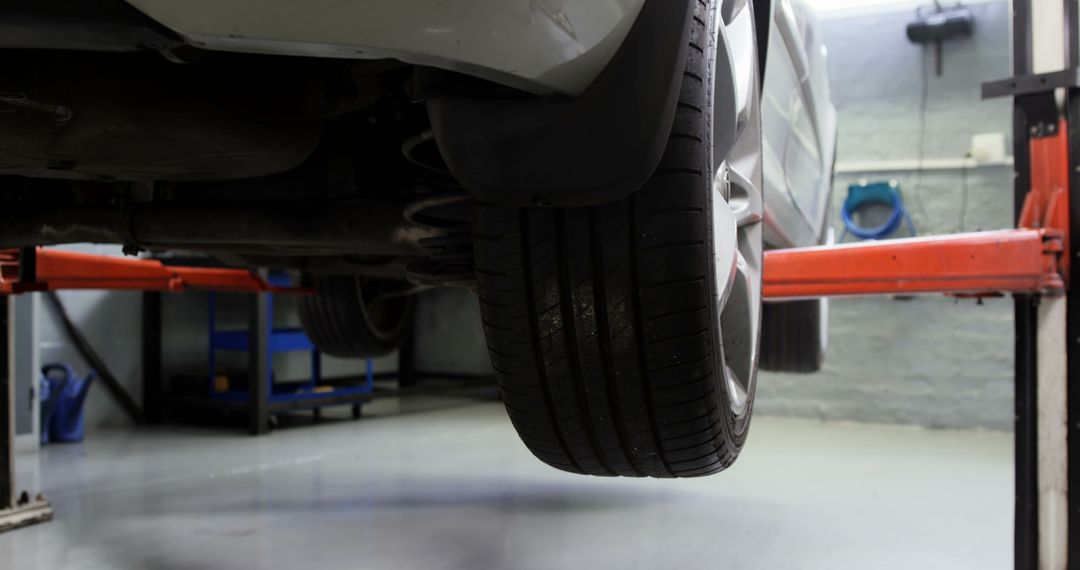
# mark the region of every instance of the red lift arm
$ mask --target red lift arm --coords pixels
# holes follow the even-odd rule
[[[1064,240],[1061,231],[1043,228],[993,231],[909,239],[769,251],[765,255],[764,296],[768,301],[829,296],[932,293],[985,296],[1006,293],[1061,292],[1064,287],[1059,267]],[[37,291],[83,289],[179,291],[206,290],[249,292],[280,290],[249,270],[167,266],[157,260],[114,257],[39,248],[36,252],[36,280],[27,283],[20,279],[20,253],[16,250],[0,251],[0,295]]]
[[[832,296],[929,293],[941,293],[963,296],[984,296],[1011,293],[1061,294],[1066,286],[1062,275],[1068,275],[1068,215],[1069,170],[1067,124],[1063,120],[1054,136],[1031,139],[1031,191],[1026,197],[1019,221],[1019,229],[969,233],[819,247],[767,251],[764,264],[764,298],[770,300]]]
[[[141,290],[177,291],[194,290],[209,290],[251,292],[284,290],[269,284],[252,270],[166,266],[157,260],[115,257],[38,248],[34,257],[34,279],[28,282],[21,280],[20,253],[17,249],[0,251],[0,294],[12,294],[35,291],[74,289]]]
[[[1062,292],[1064,284],[1058,270],[1058,263],[1063,247],[1060,233],[1044,229],[1019,229],[799,249],[768,251],[765,258],[764,297],[768,300],[777,300],[828,296],[931,293],[984,296],[1005,293]]]

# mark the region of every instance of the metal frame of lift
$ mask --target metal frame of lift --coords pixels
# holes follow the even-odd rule
[[[1014,567],[1020,569],[1059,569],[1080,567],[1080,515],[1080,485],[1080,304],[1068,302],[1080,292],[1080,264],[1073,262],[1080,253],[1080,240],[1068,240],[1069,235],[1080,231],[1080,210],[1068,206],[1080,203],[1080,42],[1080,9],[1076,0],[1013,0],[1013,77],[983,85],[983,97],[1008,96],[1013,98],[1015,174],[1014,201],[1019,206],[1019,223],[1024,223],[1030,197],[1049,188],[1059,189],[1066,207],[1057,212],[1052,223],[1066,232],[1059,270],[1065,278],[1065,296],[1016,295],[1015,300],[1015,460]],[[1059,95],[1063,95],[1063,108],[1059,108]]]
[[[1077,0],[1013,0],[1014,78],[984,84],[984,97],[1009,96],[1014,98],[1014,128],[1016,229],[767,252],[763,282],[765,298],[770,301],[812,297],[926,293],[979,297],[1012,294],[1015,300],[1015,411],[1015,568],[1080,568],[1080,521],[1072,516],[1080,513],[1080,303],[1070,307],[1067,300],[1080,287],[1079,264],[1070,262],[1080,254],[1080,240],[1070,241],[1070,235],[1080,230],[1080,210],[1069,206],[1080,202],[1080,40],[1074,25],[1080,18]],[[0,294],[62,289],[112,289],[154,291],[216,290],[253,292],[252,318],[267,314],[269,292],[278,290],[259,273],[245,270],[171,267],[152,260],[124,259],[41,249],[0,252]],[[0,501],[0,531],[19,511],[10,475],[13,462],[10,380],[3,378],[0,389],[0,433]],[[1065,23],[1065,71],[1032,74],[1035,45],[1048,37],[1043,26]],[[23,504],[24,521],[45,520],[52,514],[43,500],[27,501]],[[1032,19],[1033,6],[1058,8],[1063,18],[1040,23]],[[251,355],[266,351],[267,336],[252,327]],[[265,408],[250,415],[252,433],[261,433],[267,424]],[[252,400],[265,400],[266,383],[251,382]],[[265,373],[266,359],[251,358],[251,367],[258,377]],[[1056,104],[1055,90],[1066,92],[1064,112]],[[146,297],[150,309],[161,301],[155,292]],[[144,347],[148,355],[161,348],[157,345]]]

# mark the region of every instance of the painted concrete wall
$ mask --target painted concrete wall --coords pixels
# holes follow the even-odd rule
[[[416,325],[416,343],[417,349],[416,362],[418,370],[470,374],[493,374],[485,345],[480,317],[479,301],[475,295],[465,290],[442,288],[423,292],[419,298]]]
[[[125,388],[138,401],[141,397],[141,303],[139,294],[130,292],[70,291],[58,293],[67,312]],[[73,367],[77,375],[85,376],[90,369],[66,338],[59,320],[45,299],[35,294],[34,309],[38,328],[37,337],[41,364],[66,363]],[[126,426],[131,424],[120,408],[99,383],[89,391],[86,404],[86,422],[88,429],[104,426]],[[120,246],[72,245],[61,249],[107,255],[120,255]]]

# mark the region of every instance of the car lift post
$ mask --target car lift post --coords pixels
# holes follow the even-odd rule
[[[10,324],[12,323],[11,312],[13,304],[8,301],[8,297],[0,295],[0,329],[4,338],[0,338],[0,532],[49,520],[54,516],[52,506],[41,496],[31,497],[26,493],[20,493],[15,486],[15,474],[14,470],[15,452],[14,389],[11,349],[14,337]]]
[[[1014,566],[1019,569],[1059,569],[1080,567],[1080,518],[1072,515],[1080,513],[1080,303],[1069,303],[1073,293],[1080,292],[1080,238],[1065,242],[1062,268],[1067,287],[1065,296],[1018,295],[1015,300],[1016,374]],[[1080,84],[1077,80],[1080,61],[1080,36],[1077,29],[1079,12],[1076,0],[1013,0],[1013,78],[984,85],[984,96],[1012,95],[1014,102],[1015,203],[1019,223],[1023,223],[1023,207],[1030,194],[1053,185],[1067,189],[1067,204],[1080,204]],[[1068,207],[1065,223],[1069,235],[1080,235],[1080,208]],[[1068,133],[1064,149],[1054,150],[1055,140],[1064,138],[1059,128]],[[1064,94],[1064,109],[1060,109],[1058,96]]]
[[[1015,411],[1014,444],[1015,462],[1014,567],[1020,569],[1069,568],[1070,508],[1068,482],[1072,451],[1067,443],[1069,387],[1072,345],[1067,342],[1068,325],[1072,318],[1067,296],[1058,298],[1019,294],[1015,299]],[[1043,89],[1028,93],[1014,93],[1015,210],[1019,220],[1022,206],[1043,166],[1034,152],[1036,141],[1053,135],[1052,128],[1059,120],[1055,89]],[[1042,58],[1044,49],[1038,43],[1055,37],[1045,28],[1046,22],[1040,18],[1037,32],[1035,28],[1035,2],[1018,1],[1014,5],[1013,33],[1014,37],[1013,78],[1029,77],[1034,73],[1036,53]],[[1067,259],[1073,259],[1074,251],[1067,251]],[[1074,287],[1075,279],[1069,279],[1069,288]],[[1066,126],[1076,125],[1066,118]],[[1074,229],[1070,213],[1070,230]]]
[[[272,365],[272,355],[269,349],[269,333],[273,324],[268,319],[271,297],[264,290],[250,295],[249,315],[248,368],[249,373],[248,384],[249,393],[247,402],[248,410],[249,431],[251,435],[262,435],[268,433],[270,417],[268,412],[270,385],[266,380],[269,376]],[[260,279],[266,280],[268,275],[264,271],[259,273]]]
[[[142,411],[148,424],[161,424],[164,419],[164,393],[162,356],[162,293],[157,291],[144,291],[142,295],[141,328],[142,342]]]

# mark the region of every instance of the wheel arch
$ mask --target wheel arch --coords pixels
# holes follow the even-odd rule
[[[681,83],[682,67],[671,63],[685,61],[690,24],[695,0],[647,0],[625,42],[595,82],[580,96],[573,98],[501,99],[447,95],[430,97],[427,104],[436,140],[452,174],[478,199],[492,204],[523,206],[543,205],[576,206],[613,202],[638,190],[658,166],[670,132]]]

